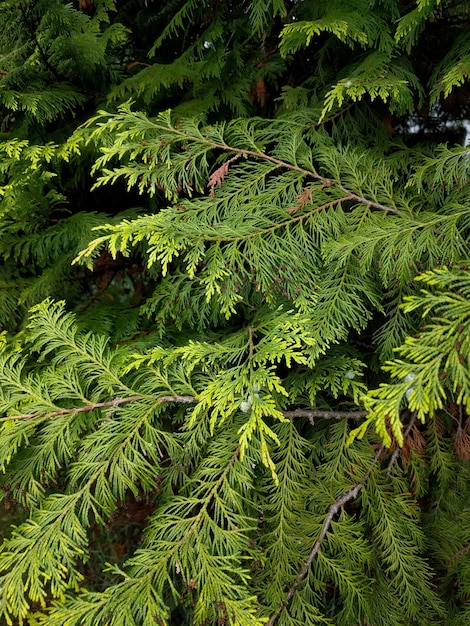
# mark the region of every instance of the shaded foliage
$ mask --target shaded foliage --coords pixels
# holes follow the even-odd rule
[[[468,72],[470,43],[466,5],[428,0],[406,3],[357,0],[216,2],[139,0],[1,1],[0,51],[0,458],[2,499],[16,515],[0,546],[0,619],[9,624],[81,626],[340,624],[381,626],[468,623],[470,581],[468,516],[470,439],[468,151],[465,140],[469,106]]]

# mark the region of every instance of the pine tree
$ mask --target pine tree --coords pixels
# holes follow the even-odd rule
[[[423,0],[413,3],[356,0],[308,1],[78,0],[0,0],[0,66],[0,457],[2,498],[13,519],[0,547],[0,621],[9,625],[107,626],[255,626],[467,624],[470,618],[470,523],[467,503],[470,496],[470,290],[467,119],[469,115],[470,32],[466,4]]]

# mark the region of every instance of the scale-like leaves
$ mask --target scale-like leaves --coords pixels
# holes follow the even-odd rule
[[[421,0],[416,4],[338,0],[330,2],[169,2],[4,0],[0,2],[0,330],[0,498],[18,517],[17,526],[4,534],[0,555],[0,621],[9,625],[107,626],[250,626],[450,624],[468,623],[468,517],[470,440],[468,355],[468,153],[461,135],[468,115],[466,6]]]

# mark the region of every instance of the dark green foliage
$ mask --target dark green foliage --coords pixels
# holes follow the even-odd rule
[[[467,625],[470,587],[469,530],[470,391],[469,166],[464,136],[469,115],[469,31],[466,5],[419,0],[417,4],[358,0],[215,2],[140,0],[0,1],[0,493],[13,522],[0,547],[0,621],[8,625],[107,626],[274,626],[377,626]]]

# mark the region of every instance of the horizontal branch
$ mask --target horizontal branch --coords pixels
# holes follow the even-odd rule
[[[364,410],[352,411],[319,410],[300,409],[296,409],[294,410],[282,412],[284,416],[289,419],[293,419],[297,417],[307,417],[313,425],[313,423],[315,418],[328,419],[360,419],[365,417],[368,415],[368,411]]]
[[[0,422],[19,419],[24,420],[40,417],[49,418],[69,414],[83,413],[102,408],[116,407],[134,401],[144,399],[146,396],[136,395],[125,397],[118,397],[109,401],[94,403],[80,407],[74,407],[66,409],[62,409],[47,413],[35,412],[36,413],[14,415],[2,418],[0,418]],[[185,396],[174,395],[170,396],[163,396],[152,398],[158,404],[162,404],[166,402],[180,403],[185,404],[197,403],[199,401],[193,396]]]
[[[15,420],[24,420],[33,419],[37,417],[50,418],[62,415],[89,412],[98,409],[115,407],[138,400],[149,399],[159,404],[167,403],[186,404],[196,404],[200,401],[194,396],[176,395],[168,395],[156,397],[152,397],[135,394],[127,397],[118,397],[112,400],[103,402],[93,403],[79,407],[75,407],[60,409],[46,413],[39,412],[14,415],[0,418],[0,422]],[[293,419],[297,417],[307,417],[313,425],[314,418],[329,419],[359,419],[367,416],[368,412],[364,410],[352,411],[316,410],[301,409],[297,409],[289,411],[282,411],[283,416],[289,419]]]

